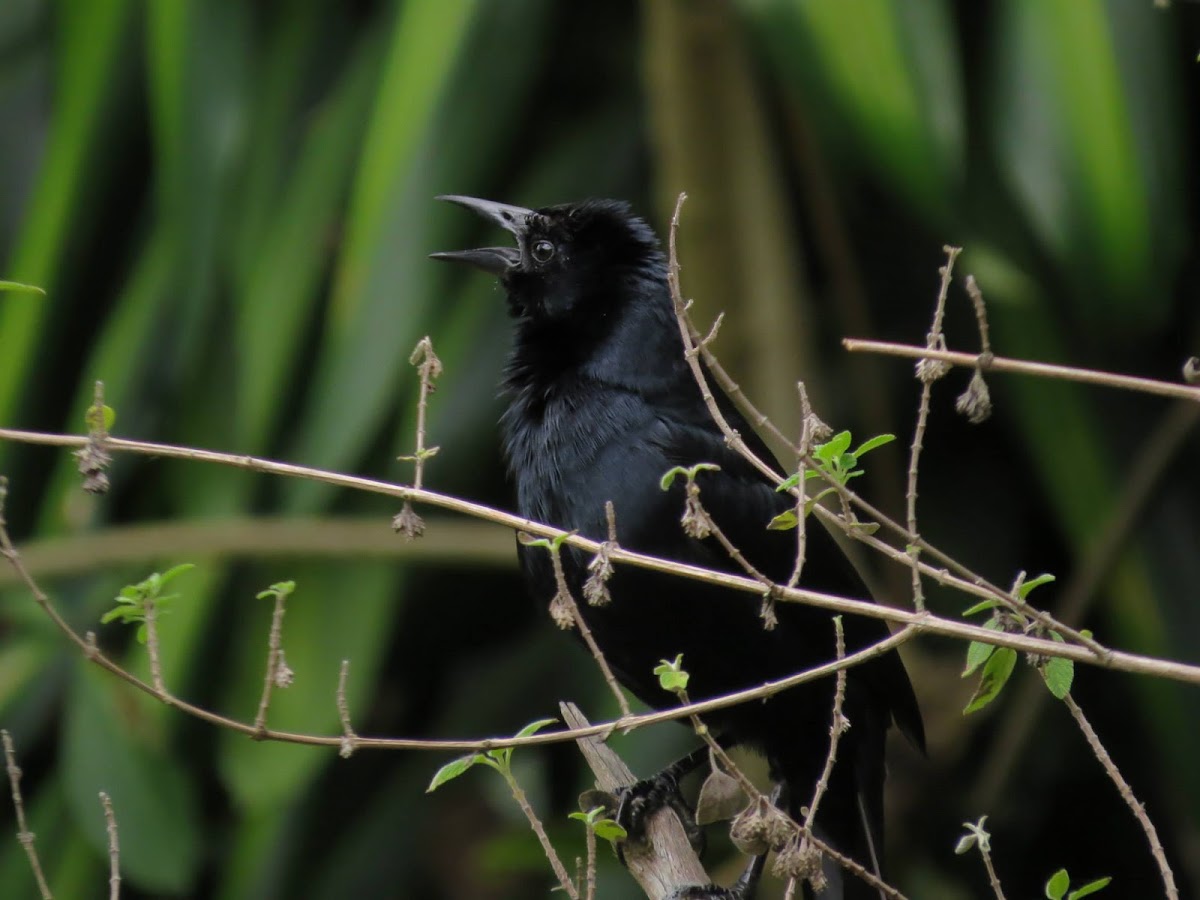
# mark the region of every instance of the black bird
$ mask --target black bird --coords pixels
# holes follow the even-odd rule
[[[795,534],[766,529],[768,521],[794,505],[724,443],[687,365],[668,289],[666,261],[655,233],[622,202],[597,200],[533,210],[467,197],[445,196],[513,233],[517,245],[432,254],[435,258],[471,264],[500,278],[515,322],[515,339],[503,385],[511,402],[502,419],[504,448],[520,515],[601,541],[607,537],[605,502],[613,501],[620,546],[686,563],[743,574],[714,537],[690,538],[679,525],[684,505],[684,478],[663,492],[659,481],[671,467],[710,463],[720,467],[696,476],[704,509],[753,565],[773,580],[786,581],[795,562]],[[565,546],[562,557],[567,583],[619,682],[653,708],[672,707],[679,701],[660,687],[653,669],[682,652],[692,700],[716,696],[777,679],[835,658],[835,631],[828,612],[790,603],[777,604],[778,627],[766,629],[757,597],[630,567],[619,567],[610,583],[611,604],[593,607],[581,601],[589,556]],[[841,738],[837,764],[818,813],[817,829],[832,845],[870,869],[881,869],[885,735],[893,722],[920,748],[924,739],[920,713],[903,664],[894,652],[848,671],[844,711],[852,726]],[[831,678],[709,715],[708,723],[724,744],[744,744],[764,754],[790,814],[809,802],[827,753],[834,691]],[[824,528],[811,527],[802,584],[812,589],[865,598],[866,588]],[[557,592],[550,558],[545,549],[518,547],[521,567],[534,598],[547,601]],[[877,891],[827,861],[823,868],[831,884],[821,898],[878,897]],[[844,624],[848,653],[884,638],[889,632],[880,620],[846,616]],[[771,460],[768,450],[725,395],[712,387],[727,420],[760,457]],[[714,889],[694,896],[742,896],[752,894],[757,869],[732,893]],[[695,754],[668,771],[667,785],[705,756]]]

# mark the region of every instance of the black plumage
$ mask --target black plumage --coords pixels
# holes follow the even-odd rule
[[[682,477],[664,492],[659,481],[668,469],[704,462],[720,467],[697,477],[704,509],[754,566],[774,580],[786,581],[795,562],[795,534],[766,530],[767,523],[795,501],[777,491],[727,445],[707,409],[685,359],[667,285],[666,261],[654,232],[622,202],[591,201],[533,211],[469,198],[449,197],[513,232],[517,245],[434,255],[469,263],[500,276],[515,323],[515,340],[504,383],[510,403],[502,421],[504,447],[521,515],[603,541],[607,533],[605,502],[614,502],[620,546],[691,564],[742,573],[716,539],[689,537],[680,526],[685,490]],[[692,699],[716,696],[777,679],[835,658],[834,629],[828,612],[789,603],[777,604],[778,627],[765,629],[756,597],[630,567],[619,567],[609,585],[613,602],[598,608],[581,602],[589,556],[572,548],[562,548],[567,582],[619,682],[652,707],[672,707],[678,701],[659,687],[653,668],[682,652]],[[882,844],[885,734],[894,721],[918,746],[924,742],[920,714],[904,667],[894,651],[849,672],[844,710],[850,723],[816,824],[826,839],[870,868]],[[833,678],[709,715],[708,723],[725,741],[749,745],[766,756],[774,779],[787,785],[790,813],[807,803],[827,753],[833,693]],[[824,527],[810,526],[802,586],[862,598],[865,588]],[[556,592],[550,558],[544,549],[519,547],[522,569],[533,596],[546,601]],[[843,620],[850,652],[887,636],[883,622],[852,616]],[[728,399],[713,387],[726,418],[760,457],[771,455]],[[849,877],[834,887],[852,898],[864,887]]]

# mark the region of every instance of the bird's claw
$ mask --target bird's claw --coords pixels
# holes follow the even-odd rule
[[[670,772],[663,772],[616,790],[617,807],[614,819],[627,833],[626,843],[641,843],[645,841],[647,822],[653,814],[664,808],[674,811],[684,829],[690,844],[701,855],[706,844],[703,830],[696,823],[694,813],[681,794],[678,782]],[[621,862],[625,862],[622,844],[618,844],[617,852]]]
[[[754,900],[765,865],[766,854],[752,858],[747,867],[734,885],[728,888],[712,884],[700,886],[694,885],[677,888],[665,900]]]
[[[744,900],[743,895],[733,889],[720,887],[712,884],[701,886],[688,886],[677,889],[668,896],[667,900]]]

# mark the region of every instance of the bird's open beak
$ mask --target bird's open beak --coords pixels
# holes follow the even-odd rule
[[[508,231],[521,241],[527,230],[529,217],[533,214],[532,210],[481,199],[456,195],[442,195],[435,199],[451,202],[473,211]],[[468,264],[495,275],[502,275],[521,265],[521,250],[516,247],[489,247],[460,251],[430,253],[430,258]]]

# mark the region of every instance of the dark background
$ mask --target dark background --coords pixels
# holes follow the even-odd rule
[[[48,295],[0,294],[0,426],[80,432],[95,378],[104,380],[119,435],[260,455],[399,481],[410,480],[417,379],[406,358],[428,333],[447,367],[431,406],[429,486],[506,508],[512,503],[496,447],[497,383],[509,336],[500,292],[486,277],[427,262],[426,253],[498,240],[470,216],[431,199],[450,191],[532,206],[593,196],[623,196],[662,230],[678,191],[689,192],[681,236],[684,287],[703,322],[726,310],[717,354],[789,434],[796,429],[794,382],[803,377],[823,419],[859,434],[897,433],[855,485],[899,515],[917,392],[909,362],[848,356],[837,343],[846,334],[922,343],[947,242],[966,247],[955,274],[975,273],[988,299],[996,353],[1177,380],[1184,358],[1200,351],[1196,117],[1200,3],[1141,0],[841,0],[555,3],[545,0],[449,0],[445,2],[6,0],[0,6],[0,277],[41,284]],[[388,529],[394,502],[198,464],[122,457],[108,497],[84,496],[68,453],[0,443],[0,470],[12,479],[7,518],[34,571],[74,622],[145,673],[145,653],[124,628],[96,622],[121,585],[182,561],[197,563],[161,631],[168,683],[183,696],[249,721],[262,683],[269,605],[254,594],[284,577],[298,580],[283,632],[296,684],[273,701],[272,725],[319,734],[339,731],[333,695],[340,659],[351,658],[350,703],[360,733],[416,737],[505,735],[574,698],[594,720],[615,712],[592,662],[520,590],[507,531],[428,513],[428,536],[406,547]],[[127,896],[516,898],[546,895],[546,862],[499,779],[482,770],[424,796],[440,756],[263,745],[186,719],[90,669],[0,569],[0,721],[17,740],[32,828],[56,897],[100,896],[108,889],[99,789],[115,799]],[[991,376],[994,418],[972,427],[951,410],[968,377],[961,369],[936,386],[920,489],[921,533],[990,579],[1007,585],[1020,569],[1059,577],[1033,597],[1120,648],[1200,663],[1200,539],[1197,417],[1160,399],[1013,376]],[[1060,865],[1078,881],[1112,874],[1108,897],[1152,897],[1161,890],[1143,837],[1070,720],[1025,666],[992,709],[964,719],[963,646],[927,638],[905,652],[929,724],[929,758],[897,745],[891,771],[890,856],[894,881],[915,899],[986,896],[979,858],[951,853],[963,822],[987,813],[996,864],[1009,897],[1032,897]],[[1075,693],[1157,824],[1186,897],[1200,884],[1200,695],[1195,688],[1079,667]],[[572,747],[517,752],[516,771],[565,859],[583,853],[580,827],[565,817],[587,781]],[[691,744],[683,729],[667,725],[613,743],[644,774]],[[32,879],[17,841],[0,843],[0,895],[32,896]],[[973,315],[958,281],[946,322],[952,347],[976,350]],[[602,847],[601,896],[632,897],[635,887]],[[741,865],[714,833],[710,869],[726,879]],[[896,603],[908,601],[906,572],[879,570]],[[935,609],[956,616],[965,600],[931,590]]]

